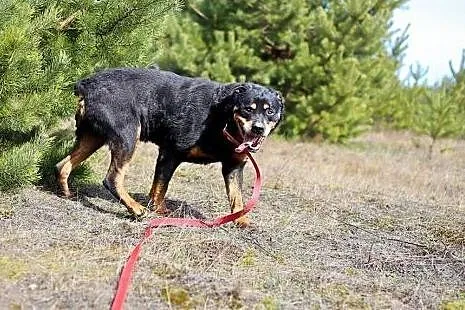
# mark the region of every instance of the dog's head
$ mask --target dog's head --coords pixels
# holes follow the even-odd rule
[[[242,139],[241,143],[245,143],[250,151],[255,152],[259,150],[264,140],[274,129],[282,119],[284,111],[284,101],[281,95],[275,90],[256,84],[249,83],[239,84],[235,83],[226,85],[223,93],[222,100],[226,102],[228,117],[230,118],[229,123],[235,127],[236,138]]]

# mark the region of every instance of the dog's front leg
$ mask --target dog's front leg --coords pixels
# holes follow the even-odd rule
[[[154,210],[159,214],[166,214],[171,211],[166,208],[165,199],[165,195],[168,189],[168,185],[176,169],[181,162],[178,158],[171,153],[160,149],[156,165],[153,183],[150,193],[150,207]]]
[[[222,171],[226,187],[226,190],[228,197],[232,213],[243,210],[244,205],[242,195],[243,171],[246,161],[241,161],[243,162],[232,164],[223,162],[222,167]],[[242,227],[246,227],[250,225],[250,220],[245,216],[240,216],[235,222],[238,226]]]

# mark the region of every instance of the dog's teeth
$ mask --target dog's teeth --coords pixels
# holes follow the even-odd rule
[[[255,138],[252,144],[254,147],[258,146],[260,145],[262,141],[262,137],[259,137]]]

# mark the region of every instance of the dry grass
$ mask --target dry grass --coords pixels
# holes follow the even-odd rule
[[[257,157],[265,176],[265,185],[259,205],[250,216],[256,225],[255,229],[241,230],[231,226],[207,230],[169,228],[159,229],[144,247],[126,304],[127,308],[188,309],[192,308],[300,309],[337,308],[352,309],[416,309],[423,308],[464,309],[465,298],[465,141],[441,140],[431,161],[427,159],[427,139],[406,134],[382,132],[366,135],[344,146],[308,144],[270,140]],[[30,189],[15,195],[0,196],[0,271],[0,308],[106,308],[110,303],[120,269],[129,251],[140,237],[144,224],[129,220],[123,207],[112,199],[100,184],[78,189],[79,195],[76,201],[65,200],[46,190]],[[184,164],[176,173],[168,194],[177,213],[200,215],[210,218],[228,212],[226,196],[218,165],[200,166]],[[145,144],[138,152],[127,179],[128,189],[143,202],[151,182],[156,148]],[[103,177],[108,159],[103,151],[93,161]],[[248,170],[247,184],[251,184],[252,172]]]

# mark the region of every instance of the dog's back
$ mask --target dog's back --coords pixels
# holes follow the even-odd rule
[[[86,128],[78,128],[78,132],[82,130],[92,130],[102,136],[114,136],[115,133],[123,131],[129,125],[135,125],[140,127],[140,140],[153,142],[160,144],[173,142],[178,143],[187,140],[191,143],[199,137],[202,131],[202,127],[210,112],[216,90],[220,84],[207,80],[180,76],[174,73],[155,69],[126,69],[113,69],[100,72],[89,78],[79,81],[75,87],[75,94],[82,97],[83,107],[79,112],[76,118],[79,124],[85,124]],[[183,144],[176,147],[182,148]]]

